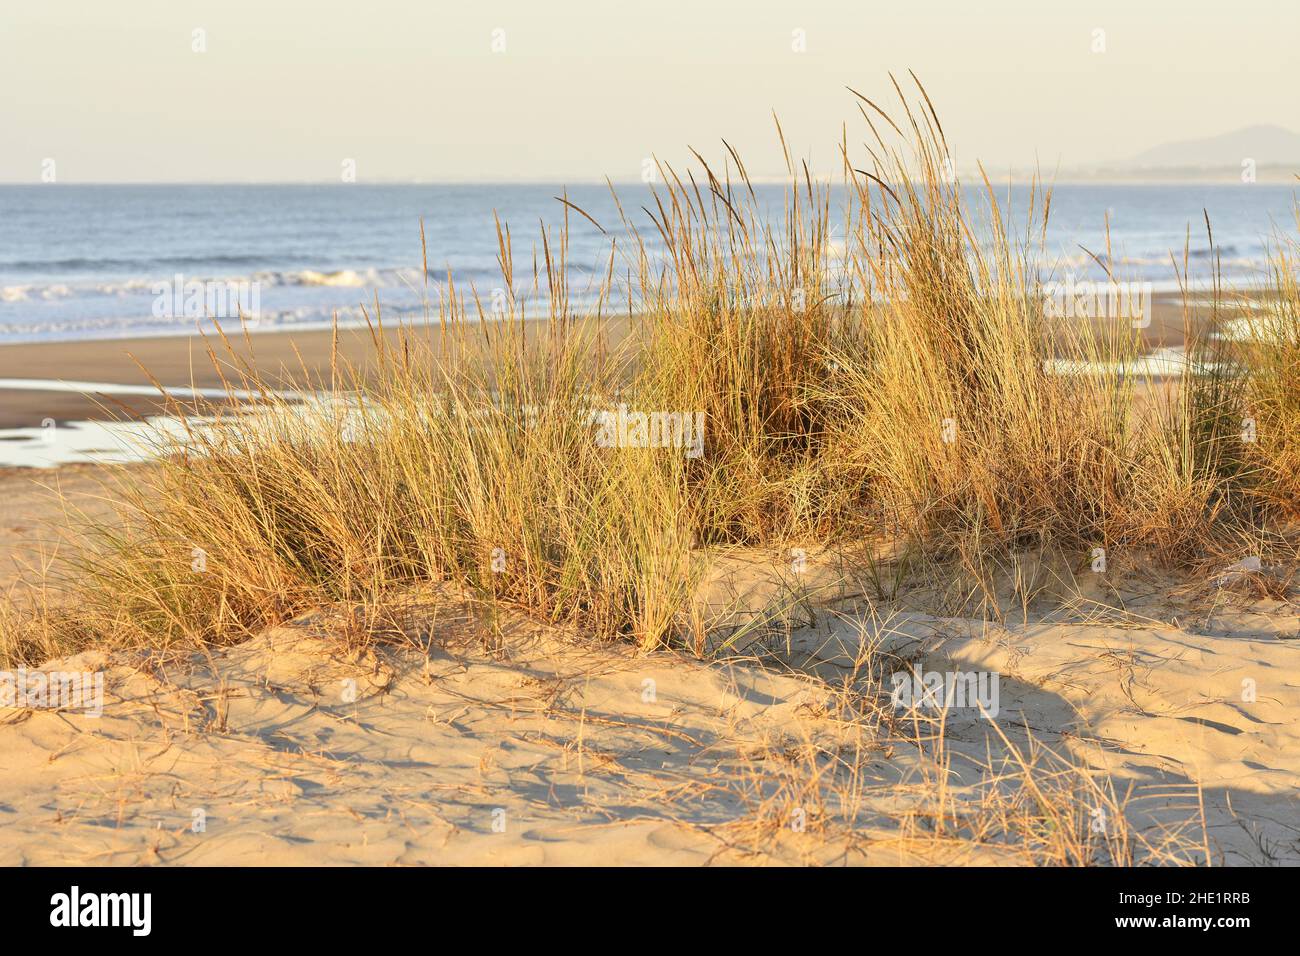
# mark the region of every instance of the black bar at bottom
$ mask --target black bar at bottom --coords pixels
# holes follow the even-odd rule
[[[1260,929],[1276,933],[1291,925],[1295,910],[1291,873],[1267,869],[1036,870],[988,869],[735,870],[571,869],[549,872],[520,869],[76,869],[0,870],[0,910],[11,939],[31,944],[31,934],[145,940],[252,942],[373,946],[412,934],[473,931],[496,943],[505,935],[558,946],[620,945],[689,929],[692,948],[711,937],[731,945],[749,933],[770,944],[773,924],[856,939],[873,944],[933,941],[949,934],[972,943],[1030,930],[1073,941],[1106,938],[1185,939],[1193,933],[1227,943]]]

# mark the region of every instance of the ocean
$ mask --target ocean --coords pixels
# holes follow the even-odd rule
[[[192,333],[205,319],[184,307],[187,300],[210,306],[211,298],[186,299],[195,282],[234,289],[245,312],[256,311],[255,331],[326,327],[336,314],[342,324],[360,324],[377,298],[386,318],[419,321],[425,315],[420,233],[423,218],[427,245],[429,299],[436,305],[450,270],[463,294],[475,287],[486,301],[501,284],[494,213],[512,229],[518,293],[530,282],[542,224],[558,228],[566,212],[556,198],[564,188],[553,184],[339,185],[0,185],[0,343]],[[1101,270],[1083,248],[1102,254],[1108,213],[1117,279],[1152,282],[1156,290],[1177,288],[1170,252],[1179,259],[1190,228],[1192,279],[1205,283],[1211,272],[1202,210],[1209,213],[1225,278],[1247,286],[1261,278],[1267,242],[1277,229],[1296,236],[1293,187],[1255,183],[1235,185],[1060,185],[1055,187],[1046,246],[1053,278],[1101,279]],[[590,301],[603,277],[611,241],[583,217],[571,213],[568,276],[572,302]],[[616,235],[625,235],[607,186],[569,186],[566,195]],[[650,245],[656,233],[642,205],[653,206],[647,186],[618,186],[622,206]],[[785,186],[756,186],[760,205],[779,213]],[[1009,193],[1013,219],[1027,204],[1027,188],[1014,186]],[[545,302],[533,301],[528,314],[545,314]]]

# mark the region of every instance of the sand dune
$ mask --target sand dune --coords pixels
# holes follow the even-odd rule
[[[348,609],[320,609],[238,645],[206,651],[90,652],[44,664],[44,671],[104,671],[106,700],[100,718],[75,710],[0,708],[0,864],[845,864],[1042,864],[1071,852],[1051,829],[1091,831],[1082,861],[1300,865],[1300,651],[1294,606],[1253,592],[1246,575],[1122,592],[1122,612],[1095,603],[1087,613],[1030,615],[1027,623],[997,624],[916,609],[933,598],[872,602],[854,584],[851,564],[826,551],[796,551],[796,561],[737,551],[719,558],[698,598],[704,618],[741,627],[703,659],[683,653],[640,654],[474,604],[444,587],[399,595],[383,620],[362,620]],[[7,580],[39,554],[45,521],[60,514],[48,490],[14,474],[0,479],[7,496],[0,558]],[[933,671],[998,675],[995,724],[967,705],[937,711],[892,698],[892,675]],[[76,504],[104,511],[95,469],[52,473]],[[759,608],[789,611],[763,620]]]
[[[471,606],[446,589],[407,594],[384,622],[360,622],[341,609],[317,611],[244,643],[208,653],[91,652],[45,665],[45,670],[105,670],[107,691],[103,715],[10,708],[0,710],[0,864],[551,864],[1042,863],[1059,851],[1034,796],[1038,787],[1077,823],[1107,828],[1090,852],[1132,854],[1131,862],[1300,863],[1300,646],[1289,607],[1218,589],[1210,602],[1188,603],[1179,627],[1158,624],[1154,600],[1106,623],[1036,623],[1008,627],[875,605],[843,590],[835,607],[752,634],[712,662],[669,651],[647,656]],[[1000,675],[997,729],[970,709],[898,711],[889,695],[889,673],[955,669]],[[769,598],[777,574],[733,557],[731,613]],[[837,580],[832,562],[815,554],[809,579],[829,587]],[[1124,827],[1107,815],[1106,792],[1123,804]]]

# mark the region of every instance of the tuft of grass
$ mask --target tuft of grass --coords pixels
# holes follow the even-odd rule
[[[914,106],[903,100],[904,121],[899,125],[870,101],[878,122],[912,133],[898,146],[878,133],[871,170],[853,169],[851,184],[861,209],[851,245],[862,257],[867,284],[853,348],[834,353],[837,375],[822,390],[834,416],[831,458],[856,476],[863,510],[874,514],[876,525],[934,558],[953,557],[980,576],[1019,549],[1064,550],[1080,556],[1095,547],[1148,547],[1173,560],[1197,552],[1234,517],[1223,508],[1203,465],[1203,436],[1185,425],[1203,423],[1206,397],[1194,387],[1201,376],[1190,365],[1173,393],[1131,370],[1142,349],[1139,334],[1127,315],[1102,321],[1048,314],[1044,281],[1051,271],[1042,251],[1052,192],[1031,186],[1021,234],[1010,233],[1011,216],[985,178],[982,208],[975,208],[954,177],[942,128],[927,98]]]
[[[423,580],[453,581],[486,602],[508,602],[555,624],[579,626],[596,639],[624,637],[649,647],[664,642],[692,584],[690,545],[693,512],[679,452],[598,447],[590,420],[594,402],[612,390],[608,374],[617,364],[591,360],[596,327],[578,322],[534,330],[513,319],[472,327],[458,316],[447,336],[461,354],[445,365],[431,344],[405,331],[368,371],[336,366],[333,376],[348,388],[300,402],[278,396],[247,368],[240,385],[265,396],[259,407],[208,422],[190,421],[181,442],[159,439],[160,465],[117,488],[125,519],[88,528],[93,545],[78,561],[70,582],[82,624],[111,641],[165,646],[178,640],[202,644],[231,641],[320,604],[381,605],[393,591]]]
[[[649,213],[666,267],[656,271],[642,236],[633,229],[640,301],[638,393],[655,408],[700,410],[709,426],[704,459],[692,463],[690,478],[700,500],[698,534],[708,544],[753,544],[829,534],[844,519],[844,498],[826,454],[827,408],[820,394],[832,348],[852,331],[839,293],[832,238],[831,188],[814,182],[805,165],[802,180],[785,151],[791,181],[779,209],[763,208],[738,155],[728,145],[726,168],[716,173],[697,153],[706,186],[661,165],[665,186]]]
[[[1269,260],[1270,278],[1255,300],[1255,307],[1262,311],[1249,313],[1250,340],[1241,345],[1236,358],[1246,372],[1242,379],[1243,430],[1249,438],[1242,453],[1248,465],[1258,470],[1253,491],[1269,505],[1293,521],[1300,516],[1300,240],[1295,236],[1278,235]],[[1300,236],[1300,204],[1296,204],[1297,236]]]

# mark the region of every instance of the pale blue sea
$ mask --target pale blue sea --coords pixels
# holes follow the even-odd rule
[[[258,331],[326,326],[336,313],[344,324],[363,322],[360,307],[378,297],[386,317],[418,320],[424,315],[419,224],[423,217],[427,239],[431,297],[436,302],[449,268],[463,291],[475,286],[485,296],[501,285],[493,213],[512,226],[518,285],[530,280],[540,222],[556,227],[564,218],[557,185],[56,185],[0,186],[0,342],[82,339],[193,332],[193,317],[158,315],[156,289],[159,282],[256,282],[260,297]],[[1104,217],[1109,211],[1113,254],[1124,280],[1150,280],[1158,289],[1175,287],[1170,251],[1180,257],[1190,227],[1194,279],[1210,277],[1202,209],[1210,214],[1225,277],[1248,284],[1258,278],[1267,240],[1276,228],[1296,234],[1291,186],[1255,185],[1062,185],[1056,187],[1047,246],[1055,277],[1100,278],[1098,268],[1080,247],[1102,252]],[[570,215],[569,281],[574,301],[594,291],[609,257],[609,239],[584,219]],[[612,227],[618,222],[613,201],[604,185],[568,187],[569,198]],[[642,207],[650,199],[646,186],[619,186],[623,207],[648,239],[655,232]],[[775,211],[781,208],[783,186],[760,186],[760,202]],[[1023,208],[1027,192],[1016,188],[1011,207]]]

